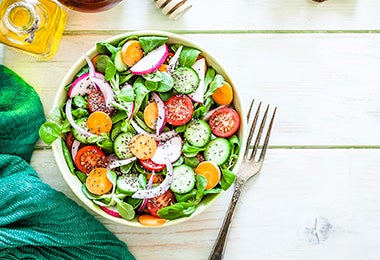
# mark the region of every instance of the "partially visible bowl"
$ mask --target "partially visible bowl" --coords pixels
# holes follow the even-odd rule
[[[207,64],[215,69],[233,87],[234,97],[233,103],[234,107],[239,114],[241,120],[240,127],[237,133],[241,144],[239,156],[232,171],[236,174],[242,161],[243,153],[245,146],[247,124],[245,115],[243,109],[242,100],[232,78],[223,66],[211,53],[195,43],[184,37],[176,34],[160,31],[137,31],[129,33],[121,34],[104,41],[110,43],[114,44],[131,35],[144,36],[154,35],[161,36],[165,36],[169,38],[168,43],[172,44],[175,43],[195,48],[201,51],[201,55],[206,59]],[[82,193],[82,183],[77,176],[71,173],[64,158],[62,144],[56,141],[52,145],[52,147],[57,164],[63,177],[76,196],[88,207],[97,214],[109,220],[123,225],[137,227],[148,227],[139,223],[136,217],[130,221],[125,219],[112,216],[101,210],[99,206],[95,204]],[[59,107],[67,100],[67,92],[64,88],[72,82],[78,72],[87,64],[83,55],[74,64],[68,72],[61,83],[55,98],[53,107]],[[183,217],[176,219],[167,221],[162,227],[177,224],[185,221],[196,216],[212,205],[221,195],[223,192],[220,193],[207,195],[198,205],[194,213],[189,217]],[[85,54],[91,58],[97,55],[96,47],[95,46]]]

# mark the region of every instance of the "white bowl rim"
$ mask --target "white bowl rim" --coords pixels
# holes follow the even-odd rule
[[[109,220],[126,226],[142,228],[160,228],[170,226],[184,222],[198,215],[213,204],[225,191],[208,198],[207,203],[202,203],[198,205],[196,211],[190,216],[168,221],[163,225],[159,226],[146,226],[139,223],[136,219],[129,221],[122,218],[113,217],[102,210],[94,203],[86,197],[81,190],[82,184],[77,177],[70,172],[63,155],[61,141],[56,140],[52,145],[53,154],[59,169],[65,181],[77,198],[89,208],[96,213]],[[216,71],[221,74],[232,85],[234,92],[234,106],[239,112],[241,119],[241,124],[239,130],[239,139],[241,143],[241,147],[239,157],[232,171],[236,174],[242,162],[243,155],[246,145],[247,123],[245,115],[243,102],[238,93],[234,81],[231,76],[220,62],[208,51],[204,50],[201,46],[185,37],[171,32],[155,30],[139,30],[118,34],[101,42],[114,42],[133,35],[142,36],[154,35],[161,36],[165,36],[169,37],[169,41],[179,42],[185,45],[194,47],[201,51],[209,64],[213,64],[213,68],[218,67]],[[61,82],[57,91],[53,104],[53,108],[58,107],[65,101],[67,96],[64,90],[65,86],[73,81],[73,76],[87,63],[83,55],[73,64]],[[97,54],[95,45],[84,54],[91,58]],[[230,189],[234,187],[232,185]]]

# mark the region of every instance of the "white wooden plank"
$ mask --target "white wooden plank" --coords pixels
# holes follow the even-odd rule
[[[378,170],[379,149],[326,149],[274,149],[270,149],[267,154],[267,158],[261,173],[248,183],[237,208],[229,236],[225,259],[305,259],[377,259],[380,253],[377,236],[380,230],[380,176]],[[182,224],[162,229],[142,229],[122,227],[98,217],[107,227],[126,243],[138,259],[206,259],[212,247],[226,210],[231,194],[231,189],[221,197],[215,204],[200,215]],[[38,150],[34,153],[31,165],[37,169],[42,180],[73,198],[72,193],[61,177],[50,150]],[[319,241],[312,232],[316,218]],[[327,226],[325,232],[321,229]]]
[[[272,145],[380,145],[380,111],[378,85],[380,78],[378,71],[380,64],[380,35],[376,34],[241,34],[216,35],[192,34],[187,36],[212,53],[223,63],[234,79],[246,106],[252,97],[279,107],[278,114],[271,142]],[[55,58],[46,62],[39,61],[6,48],[3,55],[4,63],[21,75],[36,88],[42,99],[46,112],[51,108],[58,85],[75,60],[96,42],[105,39],[111,35],[75,35],[64,37],[59,52]]]
[[[66,28],[67,32],[82,30],[133,30],[150,29],[182,31],[206,31],[211,30],[220,31],[281,30],[378,30],[380,25],[379,15],[380,11],[380,3],[376,0],[350,0],[340,1],[328,0],[322,3],[318,3],[311,0],[266,1],[258,0],[247,1],[243,0],[225,1],[221,2],[217,0],[189,0],[194,6],[178,20],[171,20],[157,8],[152,0],[139,1],[126,0],[118,6],[108,11],[99,13],[85,14],[69,10],[69,18]]]

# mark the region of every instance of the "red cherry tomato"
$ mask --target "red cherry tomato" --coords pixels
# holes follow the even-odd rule
[[[165,102],[166,112],[166,122],[174,126],[180,126],[185,124],[191,120],[193,112],[193,105],[191,100],[187,95],[179,94],[178,94],[171,97]]]
[[[146,170],[151,171],[155,171],[157,172],[163,170],[165,168],[165,164],[157,164],[150,159],[148,159],[144,160],[140,159],[140,163]]]
[[[107,107],[106,105],[105,98],[103,94],[100,90],[94,89],[92,89],[88,95],[88,107],[90,111],[91,112],[100,111],[104,112],[109,115],[113,115],[115,111],[116,110],[112,107]]]
[[[233,109],[229,107],[224,107],[215,111],[211,116],[209,122],[209,124],[214,135],[225,138],[225,137],[229,137],[235,133],[238,129],[240,125],[240,117],[238,113]]]
[[[159,196],[154,198],[148,199],[147,204],[147,208],[150,214],[156,217],[159,217],[157,213],[157,211],[167,206],[169,206],[175,203],[176,201],[174,193],[170,190],[167,190],[165,193]]]
[[[75,164],[80,171],[86,174],[88,174],[95,168],[102,167],[106,167],[107,165],[107,161],[105,153],[99,148],[96,146],[85,146],[78,150],[76,157],[75,155]]]

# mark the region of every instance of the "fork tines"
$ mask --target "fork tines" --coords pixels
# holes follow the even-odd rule
[[[268,126],[265,127],[266,120],[268,116],[270,105],[268,104],[266,108],[264,113],[261,118],[261,122],[258,131],[257,129],[256,137],[253,144],[252,148],[251,144],[260,115],[260,111],[262,103],[260,101],[256,109],[256,112],[252,120],[252,123],[250,124],[251,113],[255,102],[255,100],[252,100],[248,111],[247,118],[247,122],[250,127],[249,133],[247,141],[247,147],[245,151],[244,157],[248,160],[254,159],[260,146],[259,146],[261,138],[264,128],[266,128],[266,134],[264,142],[261,148],[261,153],[258,160],[259,161],[265,160],[264,159],[268,145],[268,144],[271,131],[277,109],[277,107],[275,107],[272,113],[271,119]],[[252,150],[250,154],[249,153],[250,150]]]

